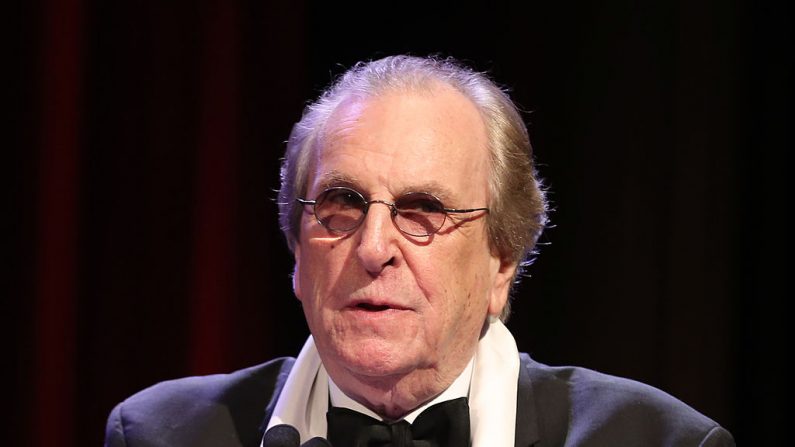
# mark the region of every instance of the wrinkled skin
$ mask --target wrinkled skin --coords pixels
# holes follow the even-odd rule
[[[423,239],[402,234],[391,220],[389,206],[374,203],[361,226],[353,233],[342,235],[329,232],[316,221],[308,205],[305,209],[295,250],[296,262],[294,286],[325,367],[334,381],[346,394],[388,419],[397,419],[441,393],[460,373],[473,356],[486,316],[499,314],[505,304],[515,264],[503,260],[488,247],[485,212],[472,213],[464,218],[448,219],[439,233]],[[485,125],[473,103],[449,86],[439,84],[424,92],[394,92],[366,100],[349,100],[338,107],[325,127],[317,147],[308,182],[307,197],[312,199],[329,186],[351,186],[370,200],[392,201],[403,193],[420,191],[435,194],[449,208],[487,207],[489,166]]]

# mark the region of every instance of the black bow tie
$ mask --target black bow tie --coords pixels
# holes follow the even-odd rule
[[[433,405],[422,412],[411,425],[404,420],[390,423],[379,421],[363,414],[344,408],[333,407],[327,412],[328,432],[328,439],[334,447],[470,447],[469,409],[466,396]]]

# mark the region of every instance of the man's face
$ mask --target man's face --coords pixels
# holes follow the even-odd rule
[[[400,376],[416,371],[432,371],[441,383],[455,378],[472,356],[487,314],[498,314],[504,305],[514,265],[505,265],[489,248],[484,212],[448,218],[439,233],[424,238],[405,235],[393,223],[388,205],[372,204],[362,225],[346,236],[330,232],[315,220],[311,206],[305,207],[296,251],[295,289],[323,362],[332,377],[344,390],[349,379],[364,381]],[[489,167],[485,126],[474,104],[450,87],[438,85],[434,90],[417,93],[398,92],[363,101],[349,101],[340,106],[327,124],[317,148],[308,181],[307,199],[313,199],[327,187],[344,186],[358,190],[367,199],[391,202],[406,192],[428,192],[440,198],[446,208],[487,207]]]

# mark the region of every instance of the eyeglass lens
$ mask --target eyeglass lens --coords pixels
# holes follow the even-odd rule
[[[317,197],[314,209],[316,217],[321,224],[330,230],[338,232],[348,232],[357,228],[364,219],[370,204],[381,203],[390,206],[393,219],[398,228],[404,233],[415,236],[427,236],[437,232],[442,226],[446,217],[443,205],[439,200],[430,194],[422,193],[409,193],[399,197],[393,205],[382,201],[372,201],[368,203],[361,194],[354,190],[342,187],[327,189]]]

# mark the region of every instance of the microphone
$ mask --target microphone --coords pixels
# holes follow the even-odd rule
[[[265,433],[262,443],[263,447],[300,447],[300,436],[297,430],[292,426],[285,424],[280,424],[274,426]]]
[[[320,437],[316,437],[309,440],[304,444],[300,444],[300,436],[298,432],[293,426],[286,424],[280,424],[274,426],[265,433],[262,443],[263,447],[334,447],[325,439]]]

